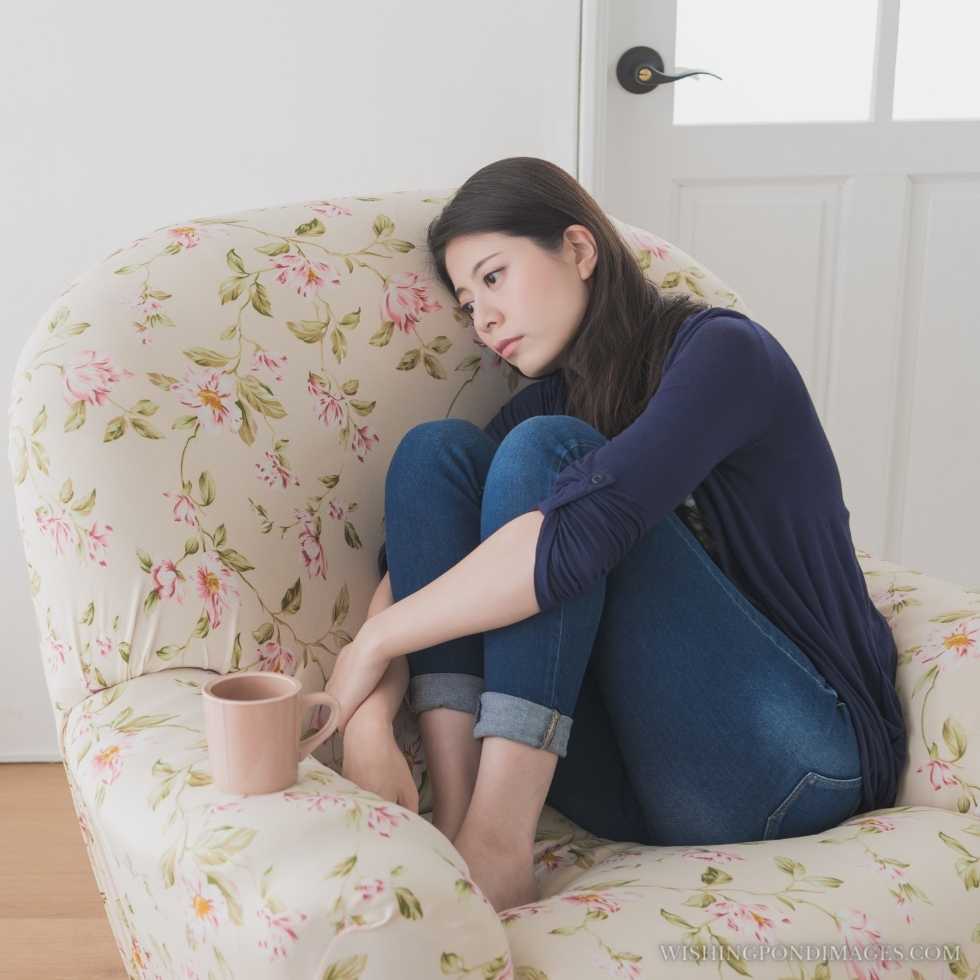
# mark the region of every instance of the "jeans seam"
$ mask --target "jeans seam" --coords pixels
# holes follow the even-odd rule
[[[792,657],[780,641],[781,637],[768,630],[752,616],[742,604],[752,605],[737,590],[734,586],[715,564],[700,545],[696,546],[670,522],[673,528],[688,549],[697,554],[699,559],[707,566],[709,572],[720,584],[724,593],[749,622],[799,670],[812,682],[819,681]],[[839,699],[839,695],[824,677],[818,680]],[[667,517],[672,517],[683,526],[683,522],[672,513]],[[801,651],[805,657],[805,652]]]

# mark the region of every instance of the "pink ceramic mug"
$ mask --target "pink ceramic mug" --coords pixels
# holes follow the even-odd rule
[[[292,676],[264,671],[242,671],[209,679],[202,688],[207,744],[214,784],[223,792],[244,795],[271,793],[290,787],[297,782],[298,763],[336,731],[342,707],[334,696],[325,692],[303,693],[301,683]],[[301,740],[301,724],[307,708],[326,703],[331,709],[328,721],[315,734]]]

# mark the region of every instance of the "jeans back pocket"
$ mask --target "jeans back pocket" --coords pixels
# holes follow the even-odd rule
[[[783,800],[772,812],[766,820],[763,840],[801,837],[821,832],[837,826],[857,811],[862,798],[862,776],[843,778],[829,776],[810,769],[798,781]]]

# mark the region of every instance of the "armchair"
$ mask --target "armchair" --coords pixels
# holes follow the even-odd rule
[[[58,295],[27,338],[14,373],[9,425],[12,477],[46,681],[79,824],[125,969],[131,978],[304,978],[330,980],[457,977],[487,980],[694,975],[698,953],[752,977],[873,977],[875,964],[756,957],[739,945],[905,943],[899,977],[977,976],[980,960],[980,594],[857,550],[871,596],[894,630],[899,652],[898,684],[910,723],[910,758],[896,807],[858,815],[823,835],[713,847],[654,847],[595,838],[546,805],[538,830],[535,856],[542,901],[496,914],[471,880],[461,855],[431,823],[431,794],[416,720],[405,703],[394,727],[420,789],[420,815],[396,806],[344,779],[339,734],[302,762],[293,788],[255,798],[221,794],[210,781],[200,687],[213,674],[252,669],[289,672],[309,691],[323,689],[336,652],[357,633],[376,585],[387,461],[405,431],[422,420],[455,415],[483,425],[520,384],[521,375],[478,341],[424,263],[425,227],[452,192],[440,189],[307,201],[190,220],[156,229],[106,256]],[[650,233],[613,219],[656,285],[749,313],[736,294],[682,250]],[[960,944],[953,970],[939,962],[939,943]],[[913,963],[913,943],[935,944]]]

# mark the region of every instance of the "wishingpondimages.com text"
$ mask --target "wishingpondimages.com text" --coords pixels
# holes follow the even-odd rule
[[[946,943],[921,943],[903,944],[875,943],[863,945],[839,943],[791,943],[787,944],[735,943],[726,942],[706,944],[660,943],[659,948],[663,959],[676,962],[693,961],[765,961],[784,962],[801,961],[814,963],[850,961],[869,962],[939,962],[954,963],[960,959],[960,944]]]

